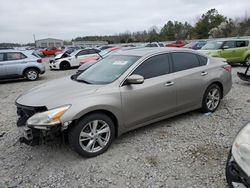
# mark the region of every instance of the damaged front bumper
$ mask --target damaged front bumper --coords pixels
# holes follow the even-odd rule
[[[61,134],[64,127],[59,124],[58,124],[51,126],[35,126],[31,125],[27,126],[26,124],[28,119],[32,116],[37,113],[46,111],[48,109],[44,106],[40,107],[36,107],[24,106],[16,103],[17,109],[18,118],[17,122],[17,126],[19,130],[20,139],[18,140],[22,143],[24,143],[30,145],[38,145],[46,142],[53,139],[56,136]]]
[[[43,129],[38,129],[33,127],[24,126],[18,127],[19,129],[19,134],[20,136],[19,141],[28,145],[34,146],[35,145],[39,145],[47,142],[51,140],[55,137],[59,135],[61,133],[59,124],[58,126],[54,126],[53,128],[47,129],[49,128]]]

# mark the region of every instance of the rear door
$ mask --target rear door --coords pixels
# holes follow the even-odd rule
[[[222,44],[221,57],[222,57],[226,59],[227,59],[228,62],[233,62],[237,61],[236,50],[236,41],[230,41],[232,40],[224,42],[223,46]]]
[[[172,75],[172,81],[173,81],[177,91],[177,111],[181,112],[183,111],[187,111],[196,107],[200,107],[203,96],[206,86],[209,81],[209,71],[206,65],[207,63],[207,58],[193,53],[185,52],[173,52],[171,54],[173,65],[173,69],[174,73]]]
[[[6,63],[6,70],[8,75],[14,75],[12,76],[18,75],[22,75],[22,72],[26,64],[28,63],[27,58],[23,53],[19,52],[10,52],[6,53],[6,55],[7,60]]]
[[[7,70],[6,72],[7,68],[6,70],[6,64],[5,53],[0,53],[0,77],[3,77],[7,75]]]
[[[248,47],[249,41],[245,40],[238,40],[240,41],[236,41],[236,50],[235,54],[236,58],[235,61],[242,62],[245,60],[245,54],[248,49]]]
[[[125,126],[130,127],[140,125],[151,120],[159,118],[172,113],[176,111],[176,89],[174,84],[170,83],[171,77],[171,69],[169,55],[167,54],[160,54],[152,57],[146,60],[139,66],[135,70],[132,74],[137,74],[143,76],[145,80],[143,84],[133,85],[125,85],[121,87],[122,106],[125,124]]]

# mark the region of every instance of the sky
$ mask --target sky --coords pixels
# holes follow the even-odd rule
[[[0,0],[0,42],[26,43],[30,42],[34,42],[33,33],[36,39],[49,38],[56,38],[66,40],[70,40],[78,36],[101,35],[111,35],[121,33],[127,31],[138,31],[147,30],[152,26],[156,26],[160,29],[168,20],[187,21],[192,24],[204,13],[212,8],[216,8],[220,14],[231,18],[242,17],[246,15],[250,16],[250,0],[94,0],[90,1],[84,0]]]

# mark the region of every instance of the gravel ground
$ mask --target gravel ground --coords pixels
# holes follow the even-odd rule
[[[14,104],[15,99],[23,92],[35,86],[50,80],[72,74],[77,70],[61,71],[53,71],[47,70],[46,74],[42,76],[40,80],[35,82],[30,82],[22,80],[16,81],[5,81],[0,83],[0,187],[200,187],[227,187],[225,179],[225,166],[227,155],[233,140],[239,129],[249,120],[250,106],[250,83],[245,83],[236,77],[236,72],[240,70],[245,70],[241,67],[233,67],[233,87],[230,93],[225,97],[217,111],[209,116],[196,111],[191,112],[132,131],[116,139],[107,152],[97,157],[89,159],[82,158],[77,154],[70,150],[69,146],[63,144],[58,140],[39,146],[31,147],[18,143],[18,131],[16,125],[16,108]]]

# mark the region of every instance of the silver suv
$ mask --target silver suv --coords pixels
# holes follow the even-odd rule
[[[13,78],[24,77],[31,81],[37,80],[39,78],[39,74],[44,74],[45,72],[45,66],[46,65],[42,64],[42,59],[32,51],[9,50],[8,50],[0,50],[0,79],[3,78]]]

